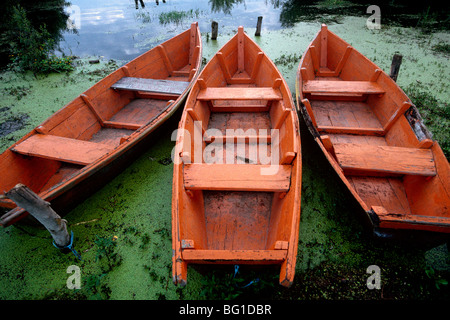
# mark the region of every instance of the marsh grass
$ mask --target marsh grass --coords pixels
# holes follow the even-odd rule
[[[201,11],[198,9],[195,10],[193,9],[186,11],[177,11],[177,10],[166,12],[162,12],[159,16],[159,23],[162,25],[166,25],[172,23],[176,24],[177,25],[181,24],[185,19],[191,19],[195,18],[197,19],[201,15]]]

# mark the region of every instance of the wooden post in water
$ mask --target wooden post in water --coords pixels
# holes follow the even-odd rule
[[[140,3],[142,8],[145,8],[145,4],[143,0],[139,0]],[[137,10],[139,6],[138,5],[138,0],[135,0],[135,7]]]
[[[54,242],[58,247],[63,248],[71,243],[71,237],[67,230],[67,221],[63,219],[51,208],[50,204],[42,199],[25,185],[19,183],[12,189],[5,193],[5,196],[12,200],[20,207],[24,209],[40,222],[50,233],[54,240]]]
[[[213,40],[217,40],[218,30],[218,23],[216,21],[212,21],[211,27],[212,31],[211,39]]]
[[[402,55],[398,53],[395,53],[393,57],[390,72],[390,76],[395,82],[397,79],[398,75],[401,63],[402,63]]]
[[[256,36],[260,36],[261,34],[261,29],[262,21],[263,17],[261,16],[259,16],[257,22],[256,30],[255,35]]]

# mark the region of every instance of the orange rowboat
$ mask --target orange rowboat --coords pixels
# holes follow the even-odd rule
[[[259,47],[239,28],[237,34],[219,50],[202,71],[189,94],[179,126],[174,156],[174,166],[172,208],[173,280],[175,284],[186,285],[188,264],[239,264],[260,265],[269,264],[280,265],[280,284],[290,286],[294,278],[297,250],[300,214],[301,172],[301,156],[298,118],[288,86],[275,66]]]
[[[419,113],[408,97],[392,79],[376,65],[322,25],[321,29],[302,57],[297,74],[297,102],[312,135],[339,176],[366,213],[373,226],[375,231],[392,231],[396,229],[414,229],[446,233],[450,232],[450,166],[437,141],[432,140],[430,134],[421,121]]]
[[[133,161],[139,153],[145,150],[146,138],[170,117],[184,101],[194,81],[200,72],[202,47],[201,36],[197,23],[193,23],[189,29],[143,54],[104,78],[53,115],[0,155],[0,192],[8,191],[18,183],[23,183],[45,200],[51,202],[53,208],[61,215],[85,198],[93,193],[103,184]],[[29,214],[8,199],[0,199],[0,206],[12,209],[0,218],[0,224],[6,227]]]

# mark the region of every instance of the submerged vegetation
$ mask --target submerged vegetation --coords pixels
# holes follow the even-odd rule
[[[297,54],[293,53],[295,54],[283,54],[279,57],[274,60],[273,62],[277,65],[288,66],[292,66],[299,63],[299,62],[301,58],[301,54]]]
[[[173,23],[177,25],[178,25],[187,19],[198,19],[202,12],[198,9],[194,10],[195,9],[191,9],[187,11],[177,11],[177,10],[166,12],[162,12],[159,16],[159,23],[163,25]]]
[[[450,44],[448,43],[439,43],[435,45],[431,48],[436,52],[445,54],[450,55]]]

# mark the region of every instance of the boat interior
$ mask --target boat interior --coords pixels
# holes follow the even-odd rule
[[[84,167],[93,163],[106,154],[142,135],[146,128],[159,120],[172,106],[177,99],[186,89],[197,70],[200,52],[200,42],[197,25],[193,24],[190,29],[138,57],[104,78],[64,107],[2,154],[0,156],[0,191],[7,191],[20,182],[39,194],[65,181]],[[12,209],[16,205],[7,199],[2,199],[1,205]]]
[[[252,42],[240,27],[238,32],[208,63],[194,85],[186,103],[183,134],[179,138],[182,173],[178,177],[181,188],[178,205],[179,215],[179,230],[182,248],[196,250],[183,250],[183,260],[204,261],[217,258],[214,254],[214,250],[229,250],[231,254],[221,251],[220,260],[224,263],[239,260],[247,263],[252,259],[260,259],[258,263],[278,263],[285,259],[295,211],[292,207],[293,201],[298,201],[297,214],[300,206],[299,190],[295,191],[301,179],[301,169],[296,160],[300,157],[297,121],[290,92],[273,64],[257,45]],[[262,256],[250,258],[256,249]],[[203,137],[199,142],[195,137]]]
[[[423,219],[431,223],[450,218],[449,201],[448,168],[447,161],[438,144],[425,132],[419,128],[419,121],[413,118],[414,107],[408,97],[389,76],[351,46],[323,26],[302,58],[303,62],[299,71],[300,100],[313,126],[330,161],[339,173],[344,175],[348,186],[363,206],[366,211],[370,210],[387,223],[391,220],[396,222],[400,219],[409,219],[413,214],[416,221],[422,219],[419,215],[427,215]],[[418,125],[411,125],[416,120]]]

